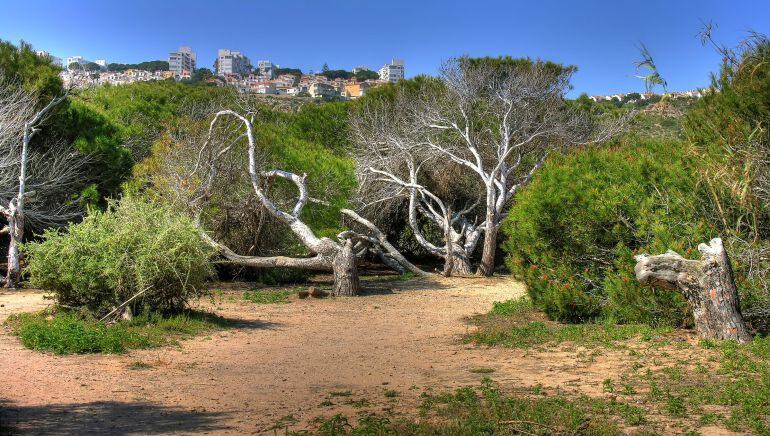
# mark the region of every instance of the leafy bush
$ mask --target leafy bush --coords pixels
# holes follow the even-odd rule
[[[687,318],[685,301],[679,292],[641,287],[633,277],[634,254],[642,252],[659,253],[671,249],[687,255],[692,253],[694,246],[713,235],[713,229],[697,218],[697,188],[684,145],[677,142],[632,138],[608,148],[591,148],[551,159],[530,186],[519,195],[503,226],[507,239],[504,243],[509,268],[527,283],[529,293],[535,306],[543,310],[553,319],[572,322],[581,322],[600,318],[623,323],[648,323],[654,325],[683,325]]]
[[[112,202],[105,212],[93,211],[82,223],[72,224],[64,231],[49,230],[44,233],[42,241],[27,244],[24,248],[30,258],[28,270],[33,285],[53,292],[61,305],[86,308],[97,313],[103,313],[143,290],[148,290],[131,303],[134,307],[144,307],[156,312],[182,309],[188,299],[205,294],[204,282],[213,272],[210,259],[214,251],[202,241],[196,227],[189,218],[176,214],[171,208],[126,196],[119,202]]]

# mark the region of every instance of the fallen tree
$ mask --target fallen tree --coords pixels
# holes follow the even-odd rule
[[[720,238],[714,238],[707,244],[701,244],[697,247],[701,254],[701,260],[689,260],[670,250],[663,254],[652,256],[646,254],[635,256],[637,263],[635,270],[637,280],[642,284],[680,290],[692,308],[696,328],[700,336],[704,338],[724,340],[733,340],[743,343],[752,339],[740,313],[739,299],[727,253]]]
[[[375,253],[389,265],[400,271],[408,270],[420,274],[427,274],[408,261],[391,245],[385,239],[383,234],[371,223],[349,210],[341,210],[345,215],[361,225],[368,233],[359,233],[349,230],[339,233],[336,241],[327,237],[318,237],[300,216],[308,202],[321,203],[325,202],[310,197],[305,174],[300,175],[280,169],[261,171],[258,167],[258,152],[254,133],[253,120],[232,110],[223,110],[216,113],[210,123],[206,139],[200,148],[193,169],[183,180],[200,180],[200,184],[192,192],[187,201],[191,208],[198,211],[198,218],[203,205],[211,197],[211,187],[221,168],[217,164],[240,140],[247,140],[248,158],[248,173],[252,189],[262,206],[270,215],[289,228],[301,243],[312,253],[312,257],[264,256],[247,256],[239,255],[223,244],[216,241],[201,229],[202,237],[218,250],[220,254],[234,264],[264,268],[281,267],[307,269],[333,272],[334,278],[333,296],[350,296],[359,294],[360,287],[357,264],[359,258],[369,252]],[[290,211],[283,210],[267,194],[266,187],[271,182],[281,179],[289,181],[296,187],[298,194]],[[226,118],[235,119],[240,126],[229,125],[217,130],[217,124]]]

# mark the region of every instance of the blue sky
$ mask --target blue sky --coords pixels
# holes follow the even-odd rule
[[[719,65],[719,57],[711,49],[702,47],[696,36],[703,20],[717,22],[716,37],[727,44],[736,44],[748,29],[770,33],[770,1],[722,0],[685,1],[563,0],[506,1],[398,0],[385,1],[235,0],[140,0],[122,1],[100,0],[0,0],[0,39],[14,41],[25,40],[60,57],[82,55],[89,59],[107,58],[108,62],[128,63],[165,58],[180,45],[190,45],[198,55],[198,66],[211,67],[218,47],[242,51],[254,61],[267,58],[282,66],[318,70],[326,62],[332,69],[365,65],[376,69],[391,58],[405,59],[407,76],[434,74],[441,61],[457,55],[486,56],[508,55],[538,57],[578,66],[573,93],[601,94],[643,90],[642,81],[633,78],[638,42],[644,42],[653,54],[661,72],[672,90],[684,90],[708,84],[708,74]]]

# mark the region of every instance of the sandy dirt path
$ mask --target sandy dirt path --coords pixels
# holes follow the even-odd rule
[[[194,431],[216,433],[272,433],[271,427],[281,418],[290,415],[297,421],[290,429],[304,429],[313,417],[341,412],[355,415],[356,411],[406,410],[418,404],[420,394],[426,390],[441,391],[462,385],[477,385],[482,376],[468,371],[479,366],[495,368],[494,379],[519,383],[522,371],[531,370],[542,373],[544,368],[527,368],[528,364],[540,365],[537,360],[517,362],[521,355],[510,350],[481,349],[462,343],[462,335],[472,329],[463,318],[490,310],[493,302],[514,298],[525,293],[522,285],[508,278],[476,278],[445,280],[437,279],[367,285],[368,295],[354,298],[293,301],[289,304],[256,305],[243,300],[237,290],[226,291],[214,304],[215,313],[237,321],[238,327],[183,341],[178,347],[133,351],[124,355],[57,356],[26,350],[6,329],[0,337],[0,397],[4,423],[26,433],[189,433]],[[50,303],[38,293],[0,294],[0,318],[22,310],[37,310]],[[131,363],[139,361],[151,364],[151,369],[130,370]],[[387,389],[398,392],[397,402],[383,394]]]

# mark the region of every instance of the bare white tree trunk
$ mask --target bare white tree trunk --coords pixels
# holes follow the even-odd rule
[[[700,244],[698,248],[702,256],[700,260],[689,260],[670,250],[664,254],[652,256],[646,255],[636,256],[637,264],[635,268],[636,277],[640,283],[680,290],[692,308],[696,329],[702,338],[747,342],[751,340],[751,336],[741,316],[738,293],[734,282],[729,258],[720,238],[714,238],[707,244]]]
[[[24,237],[26,210],[25,205],[27,197],[28,168],[30,160],[30,141],[40,130],[42,125],[56,107],[68,97],[70,89],[66,89],[63,95],[54,98],[43,108],[34,114],[33,109],[36,103],[36,98],[23,92],[11,91],[4,83],[0,83],[0,106],[10,107],[17,113],[9,114],[4,110],[0,111],[0,126],[0,130],[14,131],[13,121],[23,120],[21,147],[18,147],[18,138],[5,138],[8,133],[0,134],[0,140],[4,139],[10,142],[10,148],[1,165],[5,170],[15,166],[18,170],[16,191],[5,207],[0,205],[0,214],[4,215],[8,222],[9,242],[7,260],[6,286],[10,288],[18,288],[21,278],[21,267],[19,247]],[[48,187],[56,188],[57,182],[64,183],[65,179],[78,171],[78,165],[73,161],[72,169],[63,171],[57,167],[56,156],[47,156],[53,162],[44,162],[42,171],[38,171],[43,178],[49,178]],[[44,181],[38,186],[47,186]],[[22,119],[29,115],[31,119]],[[53,219],[51,215],[46,219]]]

